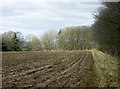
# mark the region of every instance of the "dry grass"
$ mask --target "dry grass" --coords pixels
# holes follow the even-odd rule
[[[99,81],[98,85],[99,83],[99,87],[118,87],[118,72],[119,74],[118,67],[118,60],[113,57],[112,57],[109,55],[105,54],[100,51],[94,50],[92,50],[92,53],[94,61],[94,67],[97,77],[96,76],[98,83]]]

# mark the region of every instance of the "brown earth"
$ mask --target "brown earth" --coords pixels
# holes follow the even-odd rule
[[[90,79],[89,75],[90,76],[92,72],[93,61],[91,52],[87,51],[74,51],[70,52],[67,51],[63,52],[3,52],[2,55],[3,55],[2,58],[2,86],[5,87],[15,87],[13,86],[22,87],[33,87],[31,88],[38,87],[88,87],[92,85],[91,82],[95,80]]]

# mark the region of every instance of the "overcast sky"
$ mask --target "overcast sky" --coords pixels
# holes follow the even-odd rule
[[[33,34],[37,36],[43,35],[42,34],[46,31],[52,29],[56,30],[57,31],[61,28],[63,28],[67,26],[73,26],[90,25],[94,22],[93,13],[95,13],[97,9],[100,5],[100,2],[96,0],[91,0],[93,2],[89,2],[91,1],[89,0],[69,0],[69,3],[68,0],[3,0],[0,2],[1,4],[0,9],[1,7],[0,20],[0,33],[4,33],[3,32],[12,30],[13,31],[19,31],[23,33],[24,35],[29,34]]]

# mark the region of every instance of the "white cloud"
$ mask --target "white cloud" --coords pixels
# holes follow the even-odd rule
[[[88,0],[3,0],[0,2],[10,4],[10,3],[19,2],[32,2],[37,3],[50,2],[97,2],[101,0],[90,0],[92,1]]]
[[[39,36],[43,35],[46,30],[43,29],[43,30],[29,29],[25,29],[14,27],[8,27],[10,28],[4,27],[0,27],[0,29],[4,29],[5,30],[0,30],[0,33],[11,31],[20,32],[23,34],[24,34],[24,36],[31,34],[32,34],[39,37]]]
[[[55,21],[59,21],[64,19],[61,17],[51,17],[48,19]]]
[[[55,1],[49,0],[28,0],[3,0],[2,10],[2,14],[0,14],[0,18],[2,18],[2,24],[0,24],[0,31],[2,28],[2,31],[15,30],[19,31],[26,35],[31,33],[37,35],[44,33],[46,30],[51,29],[55,29],[57,30],[66,26],[70,26],[75,25],[73,26],[81,25],[83,24],[88,25],[92,24],[94,20],[92,14],[96,10],[99,5],[99,3],[97,2],[83,2],[75,0],[76,1],[72,2],[73,0],[71,2],[67,2],[67,0],[63,1],[64,0],[59,0]]]

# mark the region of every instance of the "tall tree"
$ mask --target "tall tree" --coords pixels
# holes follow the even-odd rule
[[[33,37],[31,42],[30,42],[32,50],[33,51],[42,51],[42,46],[40,41],[41,40],[36,37]]]
[[[91,48],[89,38],[89,33],[88,35],[89,31],[89,27],[85,26],[80,26],[82,27],[78,26],[76,27],[68,27],[60,30],[58,34],[58,38],[59,48],[65,50],[79,50],[90,49]]]
[[[119,25],[118,27],[119,22],[118,20],[120,19],[119,14],[120,16],[119,9],[119,3],[117,2],[104,2],[103,1],[102,6],[98,11],[98,13],[99,14],[95,15],[95,22],[91,28],[92,29],[92,33],[94,41],[97,43],[100,50],[105,51],[109,53],[115,55],[113,54],[120,55],[120,46],[119,48],[120,42],[120,32]]]
[[[19,41],[16,33],[14,33],[12,40],[12,50],[15,51],[20,51],[20,49],[19,42],[21,41]]]
[[[44,34],[43,33],[42,40],[42,45],[44,50],[55,50],[56,48],[57,36],[56,35],[57,33],[53,30],[51,30],[49,31]]]
[[[20,49],[22,47],[24,40],[22,33],[18,32],[8,31],[9,32],[4,32],[4,33],[0,35],[1,39],[0,44],[5,44],[7,47],[7,51],[12,51],[13,43],[12,44],[13,41],[12,40],[14,36],[14,34],[15,32],[19,41],[19,43]],[[2,47],[2,46],[1,45],[1,47]]]

